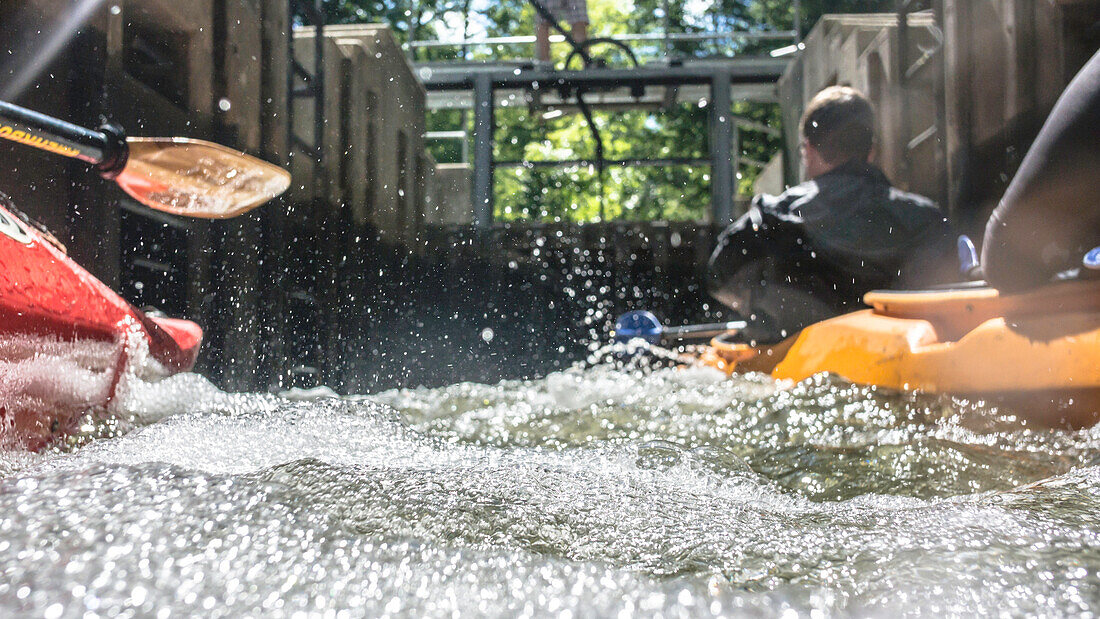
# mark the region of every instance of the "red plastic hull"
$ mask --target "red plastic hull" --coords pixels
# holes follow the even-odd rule
[[[164,374],[189,370],[194,364],[202,338],[201,328],[189,321],[150,317],[140,312],[10,212],[0,206],[0,443],[18,442],[33,448],[43,445],[56,435],[71,431],[76,421],[87,411],[107,407],[115,397],[120,378],[129,365],[134,354],[145,349]]]

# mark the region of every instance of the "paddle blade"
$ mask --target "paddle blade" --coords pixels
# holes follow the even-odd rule
[[[289,187],[291,177],[285,170],[256,158],[223,146],[205,141],[181,138],[128,138],[129,156],[126,166],[115,180],[127,194],[150,208],[182,216],[219,219],[240,215],[279,195]]]
[[[614,340],[619,343],[627,343],[633,339],[640,338],[652,344],[659,344],[661,340],[662,326],[656,316],[648,311],[640,310],[629,312],[620,316],[617,320],[614,327]]]

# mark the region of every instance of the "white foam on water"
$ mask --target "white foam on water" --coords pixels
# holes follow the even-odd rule
[[[124,416],[134,416],[141,424],[150,424],[171,416],[213,410],[268,410],[274,405],[274,397],[257,394],[237,394],[224,392],[203,376],[192,373],[183,373],[152,381],[146,381],[132,377],[118,398],[114,407],[117,414]]]
[[[115,371],[118,366],[122,349],[120,345],[107,342],[68,342],[49,337],[25,335],[0,335],[0,448],[18,446],[26,442],[36,444],[45,441],[59,429],[65,430],[81,415],[92,409],[105,406],[112,392]]]
[[[0,408],[15,408],[53,402],[65,407],[76,406],[89,406],[106,401],[111,385],[113,371],[118,362],[119,346],[113,343],[93,342],[67,342],[48,337],[17,335],[0,336]]]
[[[306,401],[339,397],[338,393],[329,387],[323,385],[307,389],[299,388],[294,388],[279,392],[279,396],[285,399],[293,401]]]
[[[392,391],[372,396],[294,401],[263,394],[226,394],[195,374],[130,384],[120,407],[147,423],[133,432],[35,462],[0,486],[0,549],[0,608],[41,614],[52,603],[69,612],[153,614],[164,607],[186,614],[281,614],[351,610],[368,614],[518,614],[526,612],[684,616],[823,612],[862,615],[996,613],[1068,614],[1092,608],[1098,568],[1087,549],[1100,547],[1100,530],[1090,512],[1099,506],[1100,470],[1057,463],[1098,451],[1091,433],[977,432],[940,420],[928,422],[914,412],[946,404],[887,396],[820,377],[788,388],[760,377],[729,380],[710,372],[672,369],[635,372],[601,366],[558,373],[541,380]],[[1016,480],[1052,479],[1037,487],[1013,490]]]

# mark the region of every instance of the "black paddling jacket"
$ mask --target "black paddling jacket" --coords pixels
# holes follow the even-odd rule
[[[852,161],[814,179],[791,188],[779,196],[757,195],[749,211],[721,234],[708,266],[707,289],[715,298],[748,318],[753,327],[745,332],[747,339],[763,343],[778,341],[813,322],[858,309],[863,295],[870,290],[894,287],[916,287],[958,279],[953,234],[938,207],[931,200],[893,188],[882,171],[871,164]]]

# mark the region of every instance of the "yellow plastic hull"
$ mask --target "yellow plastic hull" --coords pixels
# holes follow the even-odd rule
[[[715,339],[701,362],[728,371],[768,371],[777,379],[801,380],[822,372],[831,372],[855,383],[899,390],[1002,398],[1024,406],[1028,415],[1054,425],[1085,426],[1097,422],[1100,398],[1100,286],[1089,282],[1075,282],[1056,285],[1024,295],[1002,296],[992,289],[918,293],[872,293],[864,300],[874,308],[833,318],[807,327],[791,341],[773,349],[760,350]]]

